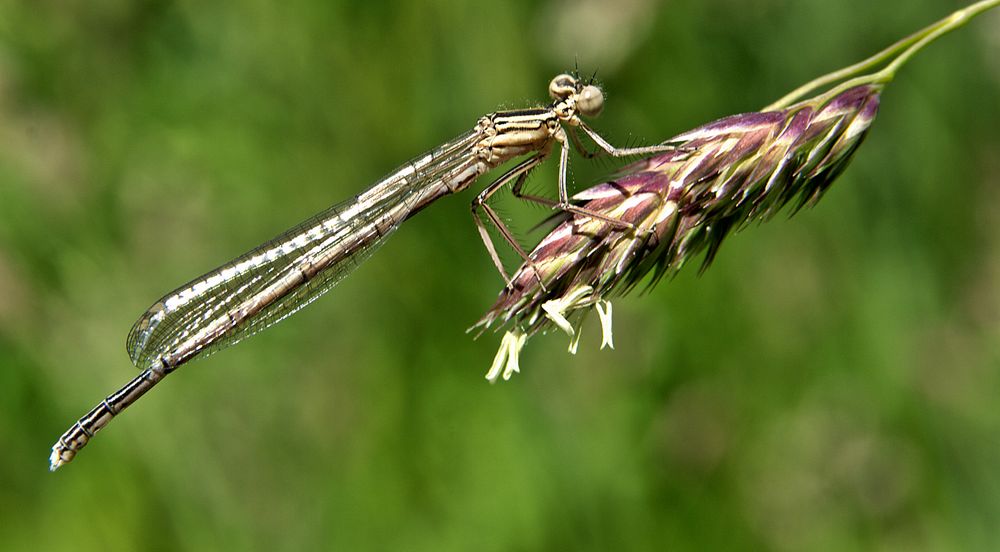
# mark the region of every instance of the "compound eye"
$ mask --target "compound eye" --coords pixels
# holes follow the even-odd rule
[[[571,95],[576,92],[577,83],[575,78],[567,74],[561,74],[552,79],[549,86],[549,93],[552,98],[556,100],[560,100],[568,98]]]
[[[587,85],[578,93],[576,104],[579,113],[587,117],[594,117],[600,114],[603,108],[604,99],[602,91],[597,86],[591,85]]]

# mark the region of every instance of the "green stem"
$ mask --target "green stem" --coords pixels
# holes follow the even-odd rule
[[[855,64],[815,79],[798,88],[769,106],[765,107],[764,111],[784,109],[807,94],[819,88],[842,81],[841,84],[811,101],[820,104],[849,88],[865,84],[886,84],[894,78],[896,73],[913,55],[938,38],[962,26],[974,17],[985,11],[1000,6],[1000,0],[983,0],[957,11],[943,19],[897,42],[867,59]],[[844,81],[844,79],[873,68],[890,59],[892,60],[881,71]]]

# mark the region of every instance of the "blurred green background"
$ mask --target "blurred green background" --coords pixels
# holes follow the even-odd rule
[[[334,203],[351,196],[403,162],[472,126],[483,113],[544,103],[549,78],[574,66],[597,72],[608,97],[604,115],[593,125],[616,145],[654,142],[723,115],[759,108],[813,77],[858,60],[961,6],[959,2],[912,0],[657,2],[653,0],[393,4],[316,1],[222,3],[112,0],[0,2],[0,548],[7,550],[611,550],[987,550],[1000,548],[1000,30],[1000,14],[989,14],[917,56],[884,95],[881,114],[856,160],[816,209],[749,229],[732,238],[704,277],[689,267],[675,280],[616,302],[616,351],[600,351],[595,319],[572,357],[564,335],[537,336],[525,348],[520,376],[494,387],[482,380],[500,336],[473,339],[464,332],[490,304],[502,285],[476,234],[468,209],[473,193],[445,199],[410,221],[364,266],[313,306],[250,341],[183,368],[109,427],[74,463],[54,474],[46,472],[49,447],[75,419],[136,373],[123,349],[131,323],[159,296]],[[527,231],[546,212],[502,197],[497,203],[528,245],[541,236]],[[576,189],[599,181],[615,164],[572,160]],[[532,177],[532,190],[551,190],[556,173],[551,163]]]

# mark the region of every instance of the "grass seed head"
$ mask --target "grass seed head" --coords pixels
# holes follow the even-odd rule
[[[619,177],[575,194],[574,204],[629,226],[578,214],[569,214],[533,249],[527,262],[515,272],[511,283],[473,329],[512,327],[510,335],[490,374],[508,376],[514,370],[502,370],[503,358],[515,361],[525,339],[541,330],[557,327],[571,336],[570,350],[575,352],[579,321],[594,307],[599,307],[605,344],[611,345],[609,298],[624,294],[650,274],[649,286],[674,273],[691,259],[702,254],[702,269],[710,265],[726,235],[752,221],[768,219],[790,203],[793,213],[805,205],[814,205],[847,164],[865,136],[877,112],[881,86],[872,84],[851,88],[822,103],[808,100],[777,111],[747,113],[723,118],[671,139],[683,147],[639,161],[624,168]]]

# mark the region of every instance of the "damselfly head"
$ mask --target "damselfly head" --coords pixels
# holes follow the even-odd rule
[[[578,112],[587,117],[595,117],[600,114],[603,109],[603,104],[604,100],[603,93],[597,86],[588,84],[582,87],[577,96],[576,104]]]
[[[560,74],[551,81],[549,87],[550,96],[555,100],[559,101],[566,100],[572,97],[575,99],[575,106],[578,113],[587,117],[593,117],[599,115],[603,108],[604,97],[600,88],[592,84],[585,85],[577,80],[574,76],[567,74]]]
[[[577,92],[578,84],[576,78],[568,74],[560,74],[553,78],[549,86],[549,93],[553,100],[564,100]]]

